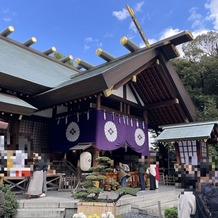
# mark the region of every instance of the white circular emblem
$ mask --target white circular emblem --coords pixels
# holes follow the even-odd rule
[[[72,142],[77,140],[79,138],[80,134],[80,129],[77,123],[73,122],[71,122],[67,127],[66,132],[66,136],[67,140]]]
[[[144,144],[145,140],[145,134],[142,129],[138,128],[135,130],[135,141],[138,146],[142,146]]]
[[[105,123],[104,128],[104,132],[106,137],[108,141],[113,142],[117,139],[117,130],[116,125],[111,121],[109,121]]]

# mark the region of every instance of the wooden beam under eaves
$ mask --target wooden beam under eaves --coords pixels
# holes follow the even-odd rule
[[[162,48],[165,54],[168,59],[172,59],[180,56],[180,54],[178,50],[175,45],[168,43],[170,44],[167,44],[164,46]]]
[[[105,97],[108,97],[113,94],[115,90],[112,88],[114,87],[107,89],[103,91]]]
[[[174,99],[169,100],[165,101],[162,101],[157,103],[149,104],[145,105],[146,110],[147,109],[151,109],[163,107],[172,105],[177,104],[179,104],[179,100],[176,98]]]
[[[122,80],[118,82],[118,83],[114,85],[113,89],[117,90],[119,88],[124,85],[131,80],[133,76],[135,76],[139,74],[146,69],[156,62],[156,58],[155,58],[151,60],[138,69],[132,73],[130,74]]]

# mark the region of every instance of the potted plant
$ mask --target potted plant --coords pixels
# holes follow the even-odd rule
[[[109,157],[102,156],[95,159],[98,163],[97,166],[90,168],[90,174],[86,176],[82,183],[83,189],[75,191],[72,196],[76,199],[80,199],[80,203],[79,201],[77,211],[79,213],[83,212],[87,216],[89,216],[96,213],[101,215],[102,213],[111,212],[115,215],[116,213],[116,202],[123,196],[128,194],[135,196],[138,191],[138,188],[124,187],[120,187],[119,183],[115,181],[115,180],[111,178],[106,181],[106,173],[113,172],[111,165],[112,161]],[[117,193],[117,197],[112,199],[108,198],[100,198],[99,195],[104,192],[105,184],[108,183],[112,186],[110,187],[114,187],[119,188],[115,192]]]

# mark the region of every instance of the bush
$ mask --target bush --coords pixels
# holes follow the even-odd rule
[[[169,208],[165,209],[164,216],[165,214],[165,218],[178,218],[178,212],[176,207],[171,207],[173,208]]]
[[[105,173],[108,172],[113,172],[113,170],[111,167],[111,159],[108,157],[103,156],[101,157],[97,157],[96,160],[98,162],[97,166],[93,167],[90,168],[91,173],[85,177],[85,181],[82,182],[82,187],[83,185],[84,189],[73,192],[73,197],[80,200],[88,202],[99,202],[116,203],[122,196],[127,195],[131,195],[136,196],[137,191],[138,193],[138,188],[122,187],[116,190],[117,194],[118,194],[117,198],[111,199],[103,199],[99,198],[99,194],[104,191],[104,181],[106,178]],[[112,179],[109,179],[108,182],[112,185],[116,187],[118,187],[119,185],[120,184]]]
[[[10,185],[6,185],[2,184],[0,186],[0,191],[1,189],[4,194],[5,200],[5,218],[8,218],[13,216],[16,212],[18,207],[18,203],[15,194],[10,191],[9,186]]]

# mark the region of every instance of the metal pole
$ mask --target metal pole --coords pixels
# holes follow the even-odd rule
[[[158,205],[159,217],[162,218],[161,204],[160,200],[159,202],[158,200]]]

